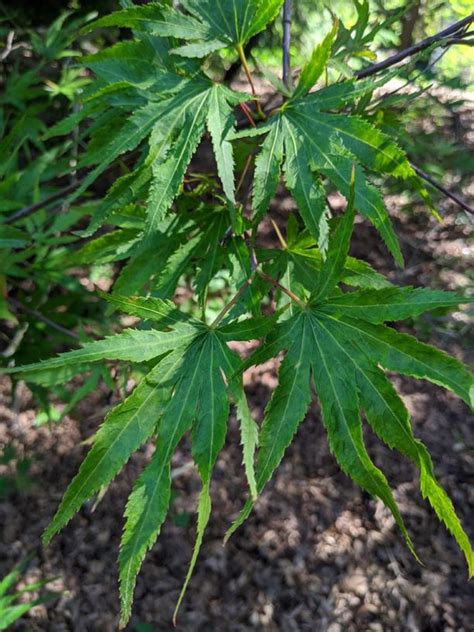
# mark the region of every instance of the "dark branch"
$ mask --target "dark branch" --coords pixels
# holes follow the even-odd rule
[[[292,0],[285,0],[283,8],[283,61],[283,82],[288,89],[290,85],[290,54],[291,30]]]
[[[66,187],[46,198],[32,205],[25,207],[10,215],[0,222],[2,224],[10,224],[20,219],[25,218],[46,207],[54,203],[73,192],[78,187],[80,183],[77,182]]]
[[[469,16],[457,22],[444,30],[417,43],[395,54],[383,61],[372,65],[355,73],[357,79],[368,77],[396,64],[404,59],[424,50],[437,42],[440,42],[451,35],[459,35],[459,33],[474,21],[474,13]],[[460,42],[450,42],[455,44]]]
[[[450,39],[446,41],[446,45],[462,45],[473,46],[474,44],[474,38],[470,39],[465,37],[456,37]],[[472,32],[470,32],[470,35],[472,35]]]
[[[58,331],[64,335],[73,339],[77,341],[80,340],[79,335],[69,330],[47,317],[37,310],[29,307],[20,302],[12,298],[7,299],[11,305],[20,310],[32,316],[41,321],[52,328]]]
[[[428,174],[422,170],[417,166],[411,162],[411,165],[419,177],[427,182],[433,187],[437,190],[456,203],[460,207],[464,210],[469,213],[474,214],[474,209],[468,205],[465,201],[455,194],[451,192],[442,185],[435,180]]]

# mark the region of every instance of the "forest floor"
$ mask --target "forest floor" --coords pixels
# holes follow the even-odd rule
[[[365,433],[369,452],[388,477],[423,565],[411,558],[392,519],[382,505],[361,492],[339,469],[330,453],[315,401],[276,473],[259,500],[251,517],[224,548],[221,538],[244,501],[246,493],[237,425],[231,417],[227,444],[216,465],[213,486],[213,512],[200,557],[178,620],[178,632],[472,632],[474,628],[474,582],[468,582],[465,561],[452,539],[420,496],[416,470],[406,461],[386,448],[369,432]],[[51,588],[62,592],[54,602],[34,608],[13,630],[60,632],[113,632],[118,624],[118,592],[116,564],[124,504],[133,482],[150,455],[150,447],[141,450],[118,476],[96,508],[86,505],[46,550],[40,546],[40,537],[88,448],[83,442],[93,434],[110,402],[105,388],[84,400],[61,424],[34,427],[35,404],[25,384],[12,396],[9,378],[0,377],[0,446],[14,445],[19,455],[31,459],[29,488],[0,498],[0,578],[29,551],[35,551],[26,579],[57,577]],[[374,230],[365,222],[357,222],[351,253],[367,260],[397,283],[462,290],[471,283],[474,252],[465,215],[447,201],[439,204],[444,220],[441,224],[423,210],[401,211],[399,197],[387,197],[388,208],[395,220],[407,263],[405,270],[397,272]],[[474,540],[474,426],[466,406],[454,396],[428,383],[394,376],[395,383],[412,416],[415,433],[429,447],[440,482],[450,494],[469,534]],[[173,610],[187,569],[195,537],[194,512],[199,485],[195,471],[189,469],[174,481],[175,494],[171,514],[139,575],[130,632],[170,632]],[[464,311],[443,318],[423,317],[410,330],[465,361],[474,334]],[[276,381],[276,361],[247,371],[245,382],[252,410],[259,421]],[[276,221],[294,207],[283,190],[271,210]],[[190,461],[189,443],[184,441],[173,462],[177,468]],[[276,239],[268,222],[266,239]],[[7,466],[0,466],[0,475],[11,473]]]

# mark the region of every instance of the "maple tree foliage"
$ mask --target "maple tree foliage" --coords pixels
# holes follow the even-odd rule
[[[401,249],[382,195],[371,179],[374,175],[398,178],[429,203],[428,195],[402,149],[364,114],[373,92],[390,74],[374,79],[344,78],[324,87],[317,85],[339,46],[337,23],[306,63],[293,90],[281,87],[282,104],[269,113],[254,108],[255,94],[235,91],[213,75],[206,60],[224,49],[235,51],[246,68],[244,45],[279,14],[283,0],[182,0],[182,11],[163,4],[131,5],[96,22],[86,28],[125,27],[133,30],[133,39],[120,42],[83,60],[97,78],[85,91],[82,108],[50,129],[49,137],[65,135],[85,120],[88,146],[79,164],[90,171],[68,200],[72,203],[120,156],[135,151],[134,165],[120,176],[95,208],[85,235],[91,239],[69,256],[69,263],[125,261],[111,293],[104,296],[112,308],[141,319],[141,324],[46,361],[7,370],[43,387],[63,383],[105,361],[141,363],[147,372],[130,395],[108,413],[43,538],[46,543],[71,520],[82,505],[112,481],[135,451],[148,440],[156,446],[153,456],[135,483],[127,503],[119,559],[122,626],[129,620],[136,578],[145,555],[156,541],[169,508],[171,493],[171,459],[184,434],[190,433],[193,457],[202,483],[198,504],[196,544],[178,607],[192,573],[211,512],[210,486],[213,467],[225,441],[230,408],[234,405],[241,431],[242,456],[250,497],[225,537],[229,537],[248,516],[306,415],[313,391],[319,400],[330,449],[344,473],[389,508],[411,552],[417,554],[383,472],[372,461],[364,445],[363,418],[383,442],[412,461],[418,467],[421,492],[462,549],[471,575],[474,571],[473,551],[449,497],[437,481],[428,450],[413,434],[409,414],[386,373],[395,372],[432,382],[451,391],[472,406],[473,378],[461,362],[387,325],[439,308],[451,308],[468,301],[455,293],[393,285],[367,263],[348,255],[356,212],[374,225],[398,266],[404,265]],[[283,353],[278,384],[267,406],[261,428],[252,420],[242,383],[242,371]],[[295,200],[298,212],[291,214],[280,249],[260,247],[256,234],[281,180]],[[210,320],[206,307],[212,280],[223,270],[228,270],[232,292],[222,310]],[[209,138],[218,174],[192,174],[188,165],[204,138]],[[237,145],[254,163],[250,214],[237,177]],[[171,301],[182,276],[191,279],[195,299],[203,312],[201,320]],[[329,187],[337,189],[347,200],[345,212],[333,218],[326,200]],[[251,358],[243,361],[229,345],[232,341],[261,340]],[[235,112],[241,103],[254,124],[237,129]],[[261,311],[271,295],[275,312]],[[92,237],[104,225],[115,226],[111,231]]]

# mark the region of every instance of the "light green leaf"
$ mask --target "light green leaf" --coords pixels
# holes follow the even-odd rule
[[[118,134],[110,136],[108,141],[102,145],[100,154],[101,158],[98,165],[85,177],[81,184],[68,199],[69,203],[78,198],[116,158],[126,151],[133,150],[151,131],[155,123],[163,112],[163,107],[162,103],[158,103],[150,102],[132,114],[128,120],[123,124]],[[84,160],[88,157],[86,153]]]
[[[414,548],[385,477],[381,471],[373,464],[364,446],[358,398],[353,372],[337,346],[328,335],[323,323],[309,317],[313,335],[313,352],[312,367],[315,386],[318,398],[321,403],[323,421],[327,429],[330,448],[343,471],[359,485],[370,493],[380,498],[392,513],[411,551],[415,555]],[[330,368],[337,366],[337,370]]]
[[[25,380],[42,384],[60,383],[72,377],[83,367],[91,363],[106,360],[118,360],[134,362],[144,362],[187,344],[196,336],[196,331],[185,327],[182,331],[173,330],[169,331],[143,330],[128,329],[119,334],[107,337],[105,339],[85,344],[82,348],[62,354],[57,357],[23,367],[17,367],[10,369],[2,369],[2,372],[10,374],[17,373]]]
[[[110,303],[128,314],[159,323],[163,327],[180,325],[182,328],[184,323],[189,322],[190,318],[180,311],[172,301],[153,297],[130,297],[100,293],[101,296]],[[194,328],[200,325],[199,321],[191,321]]]
[[[345,340],[349,339],[363,348],[370,348],[377,362],[387,370],[398,372],[420,379],[425,379],[442,386],[454,392],[469,405],[473,407],[474,397],[474,378],[460,362],[434,347],[425,344],[406,334],[400,333],[389,327],[347,317],[337,319],[328,315],[339,337]]]
[[[474,299],[464,298],[453,293],[437,290],[430,290],[423,288],[412,288],[408,287],[398,288],[393,287],[377,290],[369,289],[343,294],[326,301],[324,311],[362,319],[376,324],[388,321],[394,321],[416,316],[424,312],[440,308],[454,307],[463,303],[471,303]]]
[[[103,487],[108,485],[125,464],[133,453],[144,443],[155,430],[165,405],[169,399],[175,376],[182,362],[182,352],[175,352],[166,357],[140,382],[131,395],[109,413],[94,439],[93,446],[67,490],[56,514],[43,536],[46,545],[53,536],[65,526],[86,500],[90,498]]]
[[[338,23],[335,21],[333,27],[320,44],[316,46],[310,58],[303,68],[300,75],[298,84],[292,96],[292,99],[297,99],[307,94],[316,83],[326,67],[329,61],[332,45],[337,33]]]
[[[162,21],[163,7],[156,3],[150,3],[145,6],[139,7],[132,7],[111,13],[90,23],[83,28],[83,32],[89,32],[97,28],[116,27],[128,28],[140,30],[147,30]]]
[[[265,416],[259,439],[259,447],[255,472],[257,493],[261,492],[274,471],[279,464],[299,425],[305,416],[310,400],[310,390],[309,386],[310,372],[310,357],[311,349],[308,343],[308,332],[304,317],[300,313],[280,327],[278,332],[281,337],[280,346],[284,345],[286,340],[289,347],[279,371],[279,382],[265,411]],[[238,527],[242,525],[250,514],[254,502],[249,499],[238,517],[226,534],[225,540],[228,540]],[[264,358],[258,358],[259,363]]]
[[[177,384],[172,398],[167,406],[159,427],[156,450],[150,463],[145,469],[137,481],[128,501],[125,514],[127,519],[122,538],[119,559],[120,574],[121,626],[125,626],[130,616],[136,577],[146,552],[155,542],[167,513],[171,495],[170,460],[179,442],[184,434],[191,426],[195,413],[201,386],[200,374],[203,369],[204,351],[205,345],[199,340],[184,353],[183,361],[184,373]]]
[[[153,237],[159,227],[161,221],[176,195],[183,179],[188,165],[201,139],[204,129],[209,94],[207,90],[194,100],[193,105],[189,105],[185,117],[184,124],[176,140],[171,147],[169,157],[163,162],[161,155],[152,162],[153,180],[147,205],[147,215],[145,235],[148,240]]]
[[[408,412],[403,403],[390,382],[378,368],[366,369],[362,363],[357,362],[357,379],[362,405],[366,413],[367,420],[379,437],[391,448],[397,450],[412,460],[420,468],[420,486],[423,497],[427,498],[439,518],[455,538],[460,548],[464,552],[468,565],[470,575],[474,575],[474,555],[468,538],[456,514],[450,498],[436,480],[430,455],[423,443],[413,437]]]
[[[258,445],[258,427],[250,412],[244,390],[241,386],[238,390],[236,398],[236,405],[237,417],[240,423],[241,442],[243,453],[243,462],[250,493],[253,501],[255,501],[258,495],[254,463],[254,459],[255,451]]]
[[[255,162],[255,168],[253,192],[253,198],[254,218],[256,223],[261,219],[268,208],[269,202],[274,195],[278,185],[280,177],[281,164],[283,156],[283,145],[282,122],[279,116],[275,123],[271,128],[263,143]]]
[[[232,110],[227,101],[225,93],[221,86],[215,84],[211,90],[209,101],[209,109],[207,115],[207,125],[211,135],[218,172],[224,192],[229,200],[235,204],[234,167],[233,150],[232,145],[228,138],[230,133],[234,132],[234,127],[235,121]]]

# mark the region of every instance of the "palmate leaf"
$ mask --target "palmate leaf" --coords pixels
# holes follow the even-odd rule
[[[365,171],[388,174],[407,181],[428,201],[428,195],[403,152],[395,142],[366,120],[350,114],[337,114],[326,110],[339,108],[374,89],[375,84],[368,82],[343,82],[306,95],[308,89],[321,73],[327,60],[332,35],[330,34],[315,52],[315,58],[302,72],[300,82],[293,95],[280,109],[278,113],[260,126],[247,132],[248,136],[267,133],[257,157],[254,181],[254,203],[256,223],[261,219],[277,186],[282,165],[287,187],[294,198],[304,222],[324,253],[328,231],[327,225],[328,213],[321,177],[327,178],[347,199],[350,193],[353,166],[355,162],[355,208],[374,224],[398,264],[402,266],[403,260],[398,242],[379,191],[367,181]],[[238,137],[246,135],[244,130]]]
[[[249,96],[237,93],[222,85],[212,83],[201,71],[196,62],[173,63],[168,38],[203,38],[210,29],[191,16],[180,13],[172,8],[151,3],[144,7],[132,7],[98,20],[91,27],[127,26],[137,30],[137,41],[119,43],[87,59],[87,63],[100,76],[99,87],[90,97],[100,101],[110,99],[110,106],[100,110],[99,115],[89,128],[91,139],[88,150],[81,160],[81,166],[96,165],[69,199],[73,200],[83,193],[116,158],[147,143],[137,169],[121,178],[112,188],[95,215],[86,234],[90,234],[109,218],[113,210],[144,195],[148,196],[144,232],[147,242],[151,242],[168,210],[179,191],[189,163],[200,142],[206,127],[210,132],[218,170],[224,193],[231,204],[235,204],[234,187],[233,149],[229,139],[234,130],[233,107]]]
[[[256,496],[253,456],[258,440],[258,430],[250,415],[242,385],[236,377],[241,359],[226,346],[232,330],[229,323],[221,328],[211,328],[179,311],[172,302],[155,298],[106,296],[111,305],[131,315],[141,317],[159,329],[129,330],[44,362],[6,371],[17,372],[27,380],[41,382],[50,380],[64,369],[81,370],[91,363],[107,359],[119,359],[129,361],[156,359],[154,366],[124,401],[110,411],[94,438],[89,452],[66,492],[56,514],[43,536],[46,543],[67,524],[84,503],[112,481],[135,451],[151,437],[156,436],[156,450],[150,462],[138,479],[127,503],[126,520],[119,556],[121,601],[122,605],[121,624],[125,626],[129,618],[136,577],[147,550],[154,544],[168,511],[171,491],[170,460],[184,433],[191,429],[192,452],[202,483],[202,489],[198,505],[197,538],[189,570],[176,608],[181,602],[195,565],[211,510],[210,483],[214,463],[225,441],[230,403],[235,402],[240,423],[244,465],[252,496]],[[266,329],[258,321],[254,331],[249,322],[234,326],[235,337],[247,339],[262,334],[275,319],[266,320]]]
[[[320,402],[331,448],[342,469],[362,487],[379,498],[390,508],[410,547],[411,543],[384,477],[371,462],[363,445],[359,408],[365,409],[369,423],[388,445],[410,457],[421,468],[420,482],[423,496],[428,498],[436,512],[456,539],[466,557],[471,575],[474,570],[474,557],[466,535],[455,513],[451,502],[434,477],[430,458],[423,445],[412,438],[407,411],[388,380],[378,368],[379,363],[386,369],[429,380],[455,392],[472,405],[474,380],[459,362],[439,351],[386,327],[373,325],[362,320],[337,318],[324,313],[325,306],[323,301],[319,307],[301,311],[287,321],[266,343],[274,353],[280,349],[288,349],[280,370],[279,382],[266,411],[257,458],[256,471],[257,491],[260,492],[283,456],[285,450],[305,414],[309,401],[309,378],[310,372]],[[242,513],[227,534],[227,539],[250,514],[253,501],[248,501]],[[404,292],[400,292],[400,301],[404,301]],[[385,355],[379,352],[385,347]]]
[[[121,185],[117,184],[111,189],[109,201],[104,200],[105,207],[99,211],[101,221],[105,220],[112,210],[124,202],[131,202],[145,184],[149,186],[145,223],[145,237],[149,240],[153,238],[179,190],[189,163],[201,140],[206,124],[211,134],[219,174],[224,190],[230,201],[234,203],[234,185],[232,147],[227,137],[233,131],[235,121],[231,107],[248,97],[200,78],[188,81],[178,93],[157,103],[152,102],[147,109],[131,116],[112,143],[113,147],[105,147],[109,154],[86,178],[74,197],[83,192],[108,165],[115,158],[125,150],[132,149],[149,134],[149,153],[140,172],[124,176]],[[93,228],[89,228],[88,234],[99,224],[94,217]],[[135,131],[139,119],[141,128]]]
[[[168,512],[171,495],[171,460],[185,433],[191,434],[192,454],[202,485],[198,503],[196,542],[177,608],[180,604],[194,568],[211,511],[211,475],[225,440],[231,403],[235,405],[250,500],[228,534],[246,519],[306,415],[313,388],[319,400],[330,447],[342,470],[390,509],[410,549],[414,549],[384,474],[372,462],[363,442],[363,417],[383,442],[407,456],[419,468],[421,491],[458,542],[473,572],[473,552],[448,496],[437,483],[428,451],[413,435],[408,413],[384,371],[393,371],[435,382],[472,403],[473,379],[458,361],[384,324],[468,301],[447,292],[395,287],[363,261],[348,256],[355,209],[375,225],[398,264],[402,264],[401,250],[379,191],[368,181],[368,173],[391,175],[406,180],[425,198],[425,193],[406,158],[394,142],[364,118],[353,115],[384,80],[344,81],[310,93],[332,58],[337,64],[342,39],[335,26],[304,66],[295,92],[284,89],[285,102],[254,129],[235,131],[234,107],[250,97],[213,82],[215,57],[201,65],[200,58],[226,47],[243,56],[243,46],[278,14],[283,0],[188,0],[147,4],[139,7],[123,0],[124,10],[96,21],[93,27],[117,26],[134,29],[133,38],[85,59],[98,81],[86,91],[84,111],[52,129],[51,134],[70,134],[87,116],[92,119],[87,131],[80,131],[81,142],[88,136],[90,144],[79,165],[92,169],[70,200],[82,194],[115,161],[126,153],[121,173],[105,197],[95,205],[86,236],[108,223],[117,227],[60,262],[93,264],[129,259],[120,272],[108,305],[147,322],[144,328],[128,330],[47,361],[9,371],[43,385],[61,383],[90,368],[91,364],[106,361],[147,362],[146,374],[131,394],[107,415],[43,538],[48,542],[88,500],[109,484],[146,440],[156,445],[153,456],[136,482],[128,500],[119,560],[122,627],[128,623],[137,574],[148,550],[153,546]],[[251,415],[240,376],[243,368],[276,356],[283,351],[278,384],[267,407],[261,432]],[[282,172],[306,228],[299,233],[297,219],[292,215],[280,250],[260,247],[257,229],[277,189]],[[183,313],[169,299],[185,278],[205,315],[211,283],[223,271],[236,293],[211,326]],[[235,191],[233,141],[262,135],[260,152],[256,155],[252,197],[253,215],[249,220]],[[211,176],[195,174],[185,179],[190,162],[207,130],[220,184]],[[341,218],[331,218],[326,199],[326,182],[345,196],[349,204]],[[266,338],[250,360],[242,363],[228,343]],[[271,316],[261,308],[271,286],[277,309]],[[358,7],[362,40],[367,2]],[[154,297],[130,296],[144,289]]]
[[[203,56],[208,50],[206,44],[212,42],[214,50],[230,46],[242,46],[253,36],[259,32],[278,15],[284,0],[184,0],[182,4],[193,17],[192,23],[199,21],[196,30],[181,28],[170,32],[168,27],[158,33],[170,35],[187,40],[198,40],[203,47],[200,51],[198,43],[192,50],[189,46],[175,51],[189,56],[191,49],[196,56]],[[186,17],[187,22],[191,19]]]
[[[224,190],[230,201],[234,202],[234,184],[232,147],[227,136],[233,131],[235,121],[231,106],[247,98],[246,95],[236,93],[224,87],[202,80],[195,80],[194,95],[183,101],[181,95],[176,96],[176,100],[181,99],[182,103],[181,107],[176,107],[176,103],[168,105],[167,111],[154,128],[150,141],[152,161],[153,179],[147,206],[146,234],[149,238],[154,234],[179,189],[189,163],[201,139],[206,123],[211,135],[218,171]],[[175,130],[179,130],[177,137],[173,138]]]
[[[150,133],[155,123],[162,114],[163,106],[159,103],[151,102],[141,108],[131,115],[129,119],[122,125],[118,133],[111,136],[106,141],[101,147],[99,163],[84,179],[76,191],[70,196],[69,201],[77,199],[106,169],[116,158],[125,152],[135,149],[140,142]],[[90,158],[87,153],[82,160],[83,164],[87,164]]]
[[[182,352],[173,352],[161,362],[140,382],[131,395],[109,413],[100,429],[94,438],[93,446],[67,490],[55,516],[45,532],[44,541],[49,542],[54,535],[65,526],[86,500],[90,498],[102,487],[108,485],[136,450],[154,433],[165,404],[169,398],[174,376],[178,371],[183,359]]]
[[[286,354],[280,368],[279,381],[265,412],[255,470],[257,490],[259,494],[283,457],[284,452],[305,415],[310,399],[310,382],[314,385],[319,400],[331,450],[343,471],[368,492],[380,498],[391,511],[410,549],[415,555],[413,546],[383,473],[374,466],[364,446],[360,410],[364,409],[368,421],[378,435],[388,446],[405,454],[420,468],[420,485],[423,497],[427,498],[438,516],[455,538],[466,558],[470,574],[474,573],[474,553],[449,498],[436,480],[429,454],[424,446],[413,437],[408,412],[388,379],[380,368],[431,381],[456,393],[472,407],[474,403],[474,378],[457,360],[434,348],[382,324],[387,321],[419,314],[429,310],[466,302],[462,297],[446,292],[391,287],[344,293],[333,292],[344,272],[352,220],[350,207],[340,221],[330,242],[327,259],[321,264],[319,278],[304,309],[293,307],[293,315],[275,328],[243,367],[262,362],[284,350]],[[250,498],[226,535],[227,540],[250,514],[254,500]]]
[[[229,405],[223,373],[230,377],[239,365],[237,359],[220,337],[219,332],[209,332],[200,336],[186,349],[175,389],[160,422],[155,454],[151,462],[138,480],[128,502],[126,511],[127,521],[123,535],[119,560],[122,608],[122,626],[128,621],[136,577],[146,552],[156,540],[168,510],[171,490],[170,459],[183,434],[192,427],[192,453],[202,481],[202,489],[198,506],[197,539],[190,566],[177,606],[178,608],[192,573],[201,544],[204,530],[210,515],[210,502],[209,489],[211,472],[217,455],[223,445],[225,439]]]

